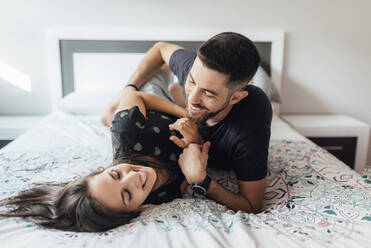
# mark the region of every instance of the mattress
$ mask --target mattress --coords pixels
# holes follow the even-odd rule
[[[79,233],[45,229],[25,220],[18,218],[0,219],[0,233],[1,247],[113,247],[266,247],[371,247],[371,178],[359,175],[330,154],[303,137],[275,115],[273,121],[268,163],[268,179],[263,211],[258,214],[250,214],[241,211],[235,212],[209,199],[193,199],[187,194],[181,199],[177,199],[169,203],[143,206],[141,215],[128,224],[100,233]],[[55,181],[60,182],[71,180],[86,174],[99,167],[106,167],[112,160],[111,140],[109,129],[100,124],[99,116],[74,115],[58,110],[45,117],[42,122],[0,150],[0,199],[11,196],[37,182]],[[211,176],[225,187],[233,191],[237,190],[236,179],[232,172],[210,171]]]

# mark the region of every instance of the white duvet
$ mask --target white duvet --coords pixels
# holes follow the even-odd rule
[[[257,215],[240,212],[234,212],[211,200],[193,199],[187,195],[182,199],[157,206],[151,205],[144,206],[142,214],[130,223],[102,233],[78,233],[44,229],[18,218],[0,219],[0,247],[161,247],[327,247],[371,247],[371,178],[362,177],[328,153],[304,138],[275,115],[272,125],[272,133],[269,154],[269,172],[263,212]],[[99,116],[72,115],[61,111],[56,111],[49,115],[37,126],[27,132],[4,148],[0,150],[0,199],[11,196],[35,182],[56,181],[66,181],[88,173],[95,168],[108,165],[112,159],[111,142],[109,129],[99,123]],[[232,173],[221,173],[211,172],[212,177],[227,188],[236,191],[236,179]]]

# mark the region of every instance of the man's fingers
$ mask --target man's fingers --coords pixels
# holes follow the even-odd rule
[[[180,155],[178,159],[178,162],[181,166],[183,158],[183,153],[181,154]]]
[[[181,148],[184,148],[186,145],[184,141],[176,136],[171,136],[170,139],[172,141],[178,146]]]

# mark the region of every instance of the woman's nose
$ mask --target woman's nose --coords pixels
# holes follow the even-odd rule
[[[140,176],[139,172],[131,171],[130,172],[124,175],[122,179],[122,181],[132,185],[136,187],[137,188],[141,188],[141,183]]]

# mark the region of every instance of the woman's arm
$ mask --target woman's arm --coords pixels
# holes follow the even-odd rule
[[[101,117],[101,120],[102,124],[108,127],[110,127],[112,124],[113,117],[119,105],[122,98],[126,95],[130,94],[131,92],[135,92],[135,89],[131,87],[126,87],[122,89],[121,89],[117,95],[115,97],[110,103],[108,107],[103,113]]]
[[[112,123],[112,121],[114,114],[122,110],[131,108],[137,106],[143,115],[146,116],[146,109],[150,109],[163,112],[179,117],[185,117],[186,113],[185,109],[179,106],[161,98],[157,96],[143,92],[135,91],[135,89],[131,87],[126,87],[121,90],[117,96],[116,96],[102,115],[101,120],[105,126],[110,127]]]
[[[164,112],[177,117],[182,118],[186,116],[186,112],[185,108],[179,106],[169,101],[155,95],[143,92],[137,92],[137,93],[142,99],[146,108],[146,109],[150,109],[162,112]]]

